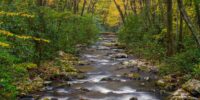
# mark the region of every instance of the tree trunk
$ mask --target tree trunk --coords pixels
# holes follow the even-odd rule
[[[181,15],[180,16],[180,21],[179,25],[180,23],[179,29],[178,42],[178,49],[177,47],[178,51],[178,52],[182,52],[180,51],[184,48],[183,41],[183,19]]]
[[[132,10],[135,16],[136,14],[137,16],[137,12],[136,1],[135,0],[130,0],[130,5]]]
[[[115,5],[119,12],[123,23],[125,23],[125,18],[123,14],[123,12],[120,7],[120,5],[115,1],[117,0],[113,0],[115,4]]]
[[[189,28],[196,42],[198,47],[200,48],[200,36],[198,30],[195,26],[195,25],[192,24],[192,22],[189,17],[186,11],[185,12],[185,8],[184,8],[182,0],[177,0],[179,9],[182,17],[183,17],[183,18],[185,22]]]
[[[174,49],[173,41],[174,43],[173,36],[173,25],[172,20],[173,22],[172,18],[173,20],[173,13],[172,4],[172,0],[168,0],[166,1],[167,5],[167,34],[166,35],[167,39],[166,43],[167,41],[167,56],[171,56],[174,54],[174,50],[173,47]]]
[[[87,2],[88,1],[84,0],[83,7],[82,6],[81,16],[83,16],[85,8]]]
[[[197,22],[199,29],[200,27],[200,15],[199,2],[198,0],[194,0],[195,9],[196,11]]]

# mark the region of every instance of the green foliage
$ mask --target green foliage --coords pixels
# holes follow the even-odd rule
[[[199,77],[200,75],[200,64],[196,64],[194,68],[193,69],[193,73],[191,73],[197,77]]]
[[[200,57],[199,59],[200,55],[200,51],[197,49],[192,49],[188,50],[182,53],[174,55],[176,56],[171,57],[168,59],[167,59],[166,63],[170,64],[168,65],[171,66],[176,67],[172,69],[176,70],[177,71],[187,72],[185,73],[190,72],[191,72],[196,64],[200,62]]]
[[[15,56],[10,54],[10,53],[7,49],[1,48],[0,49],[1,53],[0,51],[0,65],[10,65],[18,60]]]
[[[145,59],[160,63],[160,70],[161,74],[167,74],[179,72],[193,75],[198,78],[200,75],[200,69],[198,64],[200,63],[200,50],[196,47],[194,39],[192,38],[190,34],[188,34],[184,33],[183,44],[184,48],[182,50],[171,57],[167,57],[165,54],[166,50],[165,45],[167,44],[164,42],[166,37],[165,36],[167,30],[166,28],[162,28],[162,24],[160,27],[157,27],[158,23],[157,22],[152,25],[154,26],[146,26],[145,21],[140,15],[136,16],[131,16],[127,17],[126,23],[124,25],[120,30],[118,34],[119,40],[126,45],[130,53],[132,53],[139,57],[145,58]]]
[[[130,51],[130,52],[135,54],[140,57],[141,56],[145,57],[147,59],[157,59],[164,55],[164,50],[165,50],[161,44],[163,43],[163,37],[162,33],[158,34],[157,34],[159,29],[155,29],[155,27],[148,29],[144,28],[146,27],[144,23],[145,23],[143,19],[142,20],[140,16],[129,16],[126,21],[125,25],[121,28],[118,34],[118,37],[121,42],[127,45],[127,47]]]
[[[31,74],[28,69],[33,69],[38,66],[32,62],[39,64],[37,63],[46,60],[53,59],[58,50],[64,51],[68,53],[73,53],[77,52],[76,45],[88,45],[92,43],[97,39],[98,31],[96,24],[94,15],[84,14],[84,16],[80,16],[75,14],[69,10],[62,10],[55,7],[45,6],[40,7],[37,5],[35,0],[19,0],[15,1],[9,0],[10,1],[4,0],[0,2],[0,62],[0,94],[1,94],[9,99],[14,99],[19,92],[16,88],[16,84],[14,83],[20,82],[24,80],[30,79]],[[66,64],[61,67],[61,69],[67,72],[76,71],[75,69],[70,66]],[[1,89],[1,85],[4,87]]]

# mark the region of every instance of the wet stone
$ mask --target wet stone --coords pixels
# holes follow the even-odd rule
[[[110,56],[113,58],[128,58],[128,55],[124,53],[118,53]]]
[[[182,85],[183,89],[187,90],[189,92],[193,95],[196,96],[200,96],[200,81],[198,80],[192,79],[190,80],[184,84],[183,83],[183,87]]]
[[[139,100],[135,97],[131,97],[133,98],[130,98],[130,100]]]

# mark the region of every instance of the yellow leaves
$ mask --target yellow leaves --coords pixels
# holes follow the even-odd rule
[[[0,47],[8,47],[6,48],[10,47],[10,45],[6,43],[2,42],[0,42]]]
[[[14,12],[10,12],[0,11],[0,16],[12,16],[10,17],[18,16],[30,18],[34,18],[36,16],[28,14],[21,12],[16,12],[18,13]]]
[[[33,40],[47,43],[50,43],[50,41],[45,39],[35,37],[31,36],[22,35],[20,36],[21,35],[16,35],[8,31],[4,30],[0,30],[0,34],[10,37],[15,37],[21,39],[28,40],[29,39],[33,39]]]
[[[32,69],[37,68],[37,64],[31,63],[20,63],[22,64],[18,64],[14,67],[21,67],[27,69]]]
[[[9,32],[4,30],[0,30],[0,34],[8,36],[13,36],[15,35]]]

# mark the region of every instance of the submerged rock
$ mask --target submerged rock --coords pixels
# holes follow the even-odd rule
[[[86,88],[82,87],[78,87],[77,89],[83,92],[90,92],[90,90]]]
[[[175,91],[172,95],[172,96],[169,97],[169,100],[199,100],[196,98],[191,96],[190,93],[182,89],[179,89]]]
[[[109,77],[105,77],[107,78],[102,78],[101,81],[122,81],[120,79]]]
[[[192,95],[197,96],[199,97],[200,95],[200,81],[198,80],[192,79],[190,80],[184,84],[183,83],[182,88],[191,93]]]

